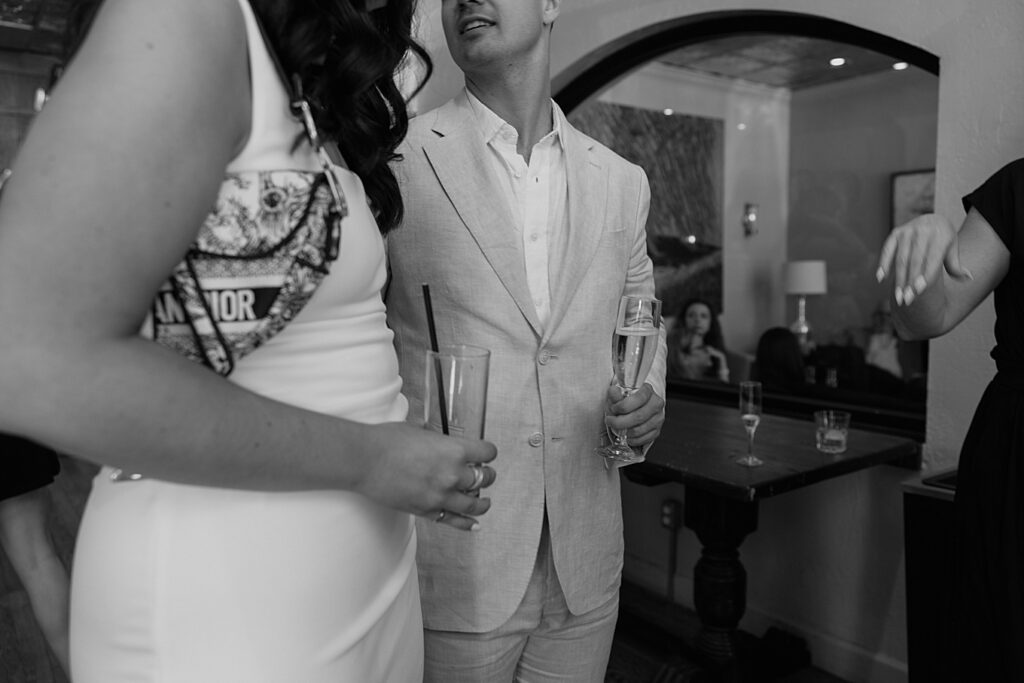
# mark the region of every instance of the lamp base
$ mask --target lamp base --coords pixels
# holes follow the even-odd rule
[[[813,351],[814,347],[811,335],[811,329],[805,315],[806,301],[806,296],[800,295],[798,303],[798,318],[791,324],[790,329],[798,339],[802,355],[807,356]]]

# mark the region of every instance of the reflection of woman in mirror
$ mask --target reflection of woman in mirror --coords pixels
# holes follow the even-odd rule
[[[784,327],[772,327],[763,333],[758,342],[755,361],[755,379],[761,382],[766,390],[771,391],[791,392],[801,388],[805,382],[805,366],[798,337],[789,329]]]
[[[669,334],[668,343],[669,352],[668,373],[672,377],[688,379],[715,379],[725,382],[729,382],[729,371],[724,350],[724,342],[719,323],[709,303],[701,299],[691,299],[683,306],[681,318],[673,327]]]

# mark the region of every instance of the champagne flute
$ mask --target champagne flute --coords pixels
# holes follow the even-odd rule
[[[754,435],[761,418],[762,410],[762,386],[760,382],[746,381],[740,383],[739,394],[739,409],[741,418],[747,433],[748,448],[747,454],[736,461],[738,464],[749,467],[755,467],[763,465],[763,461],[753,455],[753,443]]]
[[[657,352],[661,319],[661,302],[656,298],[629,295],[620,297],[615,330],[612,341],[612,361],[616,384],[628,395],[635,393],[644,383]],[[644,461],[644,456],[628,445],[626,431],[618,432],[608,429],[613,442],[596,450],[608,462],[619,466]]]

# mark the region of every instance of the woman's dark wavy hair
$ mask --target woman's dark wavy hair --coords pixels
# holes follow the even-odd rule
[[[433,67],[428,54],[411,36],[415,0],[390,0],[385,7],[370,12],[366,8],[366,0],[249,0],[267,30],[271,45],[287,73],[298,75],[322,137],[335,141],[351,170],[361,177],[382,234],[400,224],[404,211],[397,180],[389,164],[399,159],[396,149],[408,130],[407,104],[395,81],[395,74],[409,54],[422,61],[428,79]],[[66,55],[74,53],[101,0],[76,0],[70,17]]]

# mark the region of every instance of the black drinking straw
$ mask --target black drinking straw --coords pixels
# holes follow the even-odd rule
[[[438,399],[442,429],[443,434],[448,435],[449,431],[443,379],[443,374],[440,357],[435,357],[435,369],[437,380]],[[429,288],[429,284],[423,283],[422,288],[432,352],[439,353],[439,349]]]

